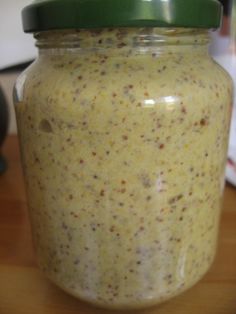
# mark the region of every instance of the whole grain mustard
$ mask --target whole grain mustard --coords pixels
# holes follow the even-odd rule
[[[22,80],[24,84],[16,108],[24,171],[34,238],[40,266],[49,278],[71,294],[100,306],[111,308],[138,308],[163,302],[195,284],[207,271],[213,260],[215,252],[222,195],[224,184],[224,173],[228,136],[232,88],[230,78],[207,54],[207,36],[205,32],[197,31],[191,33],[176,29],[162,30],[157,28],[149,30],[120,29],[78,31],[48,32],[39,38],[40,56],[18,80],[18,94]],[[54,47],[49,45],[52,36]]]

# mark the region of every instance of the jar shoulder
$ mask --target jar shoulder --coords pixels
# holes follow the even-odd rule
[[[107,56],[102,55],[83,55],[53,56],[39,57],[26,71],[21,74],[16,83],[16,90],[19,98],[26,99],[34,98],[34,95],[40,95],[42,99],[48,98],[52,98],[58,102],[66,97],[68,101],[73,103],[78,99],[86,98],[87,100],[94,96],[109,97],[117,93],[121,94],[125,97],[135,95],[137,99],[142,99],[148,94],[156,97],[174,94],[199,94],[199,96],[209,94],[214,89],[218,88],[219,92],[225,89],[232,89],[232,80],[228,73],[212,59],[208,56],[203,57],[199,55],[192,56],[189,54],[182,54],[165,56],[151,55],[140,55],[127,58]]]

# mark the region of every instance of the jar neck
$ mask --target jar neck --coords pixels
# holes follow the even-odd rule
[[[89,51],[103,51],[108,49],[116,52],[116,54],[122,53],[128,50],[133,50],[136,52],[143,53],[154,50],[173,50],[175,51],[180,50],[200,52],[207,52],[208,46],[210,39],[208,30],[202,29],[172,28],[120,28],[106,29],[72,30],[48,31],[35,34],[36,41],[36,45],[39,49],[40,53],[71,53],[83,50]]]

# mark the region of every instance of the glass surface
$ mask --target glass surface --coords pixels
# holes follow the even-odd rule
[[[215,254],[222,195],[224,186],[224,176],[232,95],[232,83],[227,73],[211,59],[207,52],[208,36],[206,31],[175,29],[104,29],[104,30],[52,32],[38,34],[39,57],[18,79],[15,89],[16,110],[25,178],[34,239],[40,267],[50,279],[75,296],[99,306],[110,308],[139,308],[160,303],[178,294],[192,286],[205,274],[212,262]]]

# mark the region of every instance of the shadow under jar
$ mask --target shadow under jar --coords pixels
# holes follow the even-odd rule
[[[35,62],[18,78],[15,88],[15,104],[24,172],[34,240],[40,267],[50,279],[63,289],[75,296],[101,307],[112,308],[139,308],[160,303],[175,296],[194,285],[209,269],[215,254],[223,188],[232,95],[232,84],[229,75],[208,56],[208,28],[217,26],[212,24],[199,27],[195,17],[189,25],[183,27],[166,24],[164,28],[158,19],[151,28],[142,21],[131,27],[121,23],[112,27],[100,27],[99,21],[91,27],[78,23],[68,29],[31,29],[26,24],[25,31],[34,31],[39,54]],[[32,13],[28,7],[22,17],[26,19]],[[219,23],[220,18],[216,14],[215,23]],[[214,2],[204,0],[206,6]],[[51,1],[56,7],[58,1]],[[214,1],[219,11],[220,6]],[[153,0],[157,4],[162,2]]]

